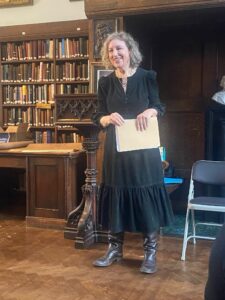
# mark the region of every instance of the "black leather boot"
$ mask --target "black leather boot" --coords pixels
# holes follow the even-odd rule
[[[99,267],[105,267],[109,266],[114,262],[119,261],[122,259],[123,255],[123,245],[124,233],[122,232],[118,233],[110,233],[108,238],[109,244],[108,249],[105,255],[94,261],[93,265]]]
[[[157,243],[157,232],[152,232],[154,233],[147,234],[143,234],[144,240],[143,247],[144,245],[144,259],[141,266],[140,271],[140,272],[149,274],[154,273],[157,271],[156,262]]]

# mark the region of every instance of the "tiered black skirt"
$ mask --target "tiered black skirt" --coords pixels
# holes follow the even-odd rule
[[[173,214],[170,200],[163,182],[163,172],[159,149],[155,149],[139,150],[123,152],[117,152],[116,147],[115,134],[115,130],[113,126],[109,126],[107,130],[104,153],[102,181],[100,188],[98,202],[98,210],[99,222],[103,228],[115,233],[124,231],[133,232],[139,232],[150,233],[155,231],[164,226],[170,225],[173,220]]]

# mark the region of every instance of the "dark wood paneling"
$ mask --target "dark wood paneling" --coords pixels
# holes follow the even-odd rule
[[[202,94],[206,107],[210,103],[211,99],[211,97],[218,88],[218,50],[217,43],[216,41],[212,39],[213,40],[206,41],[204,46],[203,55],[203,61],[204,59],[202,74]]]
[[[171,1],[165,0],[138,0],[134,1],[126,0],[94,0],[96,1],[90,0],[85,0],[85,12],[88,17],[93,17],[105,15],[110,15],[114,14],[119,15],[136,14],[153,12],[158,11],[178,10],[185,9],[192,9],[200,7],[206,7],[223,6],[225,3],[225,1],[217,0],[169,0]]]
[[[204,113],[184,112],[177,113],[175,112],[168,112],[164,117],[160,119],[160,126],[161,144],[166,147],[167,151],[167,160],[175,167],[176,175],[186,178],[190,177],[190,170],[193,162],[199,159],[204,159],[204,147],[205,139],[204,137],[205,133],[204,126],[205,126],[204,122],[205,118]]]
[[[171,30],[170,34],[161,34],[161,38],[158,43],[153,52],[153,68],[157,70],[160,89],[160,96],[167,108],[167,112],[164,118],[162,118],[162,145],[165,144],[168,156],[167,159],[171,161],[176,171],[176,175],[188,178],[190,174],[192,163],[198,159],[204,159],[204,138],[205,134],[204,123],[204,102],[202,88],[202,72],[204,63],[203,52],[202,54],[203,45],[202,41],[194,33],[190,28],[181,34],[180,30]]]
[[[153,53],[153,68],[157,70],[158,74],[158,80],[160,84],[160,95],[162,100],[166,102],[169,110],[176,111],[183,111],[198,110],[202,108],[202,63],[203,65],[202,56],[202,46],[200,41],[191,40],[179,37],[179,39],[168,41],[168,39],[162,39],[165,41],[159,43],[156,49]],[[155,58],[156,55],[157,66],[154,65]]]
[[[15,157],[13,159],[10,157],[2,157],[1,155],[1,151],[0,154],[0,167],[2,168],[6,167],[7,168],[16,168],[25,169],[26,167],[26,161],[24,157],[18,156],[18,158],[15,154]]]
[[[192,163],[196,160],[205,158],[205,112],[211,100],[212,95],[219,89],[219,81],[224,73],[225,57],[225,44],[222,38],[225,25],[224,19],[225,15],[225,9],[218,10],[211,9],[207,11],[203,10],[175,13],[128,16],[125,19],[126,29],[138,40],[141,49],[144,55],[143,67],[148,68],[152,68],[157,71],[160,94],[160,98],[166,105],[166,115],[160,120],[161,126],[161,135],[162,145],[166,146],[167,154],[167,158],[175,168],[176,175],[186,178],[190,178],[190,171]]]
[[[219,86],[219,84],[221,79],[224,74],[225,76],[225,41],[223,36],[221,33],[220,39],[218,41],[218,72],[217,76],[218,75],[216,79],[218,80],[218,84],[217,89]],[[224,23],[222,27],[223,29],[225,28]],[[221,90],[221,87],[220,88]]]
[[[29,165],[30,187],[31,189],[29,205],[29,215],[45,217],[64,218],[65,214],[65,176],[64,163],[63,158],[56,158],[30,157],[29,160]]]

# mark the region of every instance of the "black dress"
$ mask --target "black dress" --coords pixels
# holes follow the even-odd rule
[[[104,155],[102,181],[99,194],[99,210],[100,222],[105,230],[107,229],[114,233],[124,231],[150,233],[156,231],[162,226],[171,224],[173,217],[170,201],[163,182],[163,174],[159,148],[153,149],[129,151],[125,152],[117,152],[116,148],[115,129],[115,125],[109,125],[106,129],[106,135]],[[136,118],[137,115],[148,108],[155,108],[160,116],[164,112],[164,108],[160,102],[159,98],[155,72],[138,68],[134,75],[128,78],[126,93],[119,80],[113,71],[109,76],[100,78],[98,89],[98,111],[93,117],[94,122],[100,125],[99,121],[101,117],[116,112],[120,114],[126,119]]]

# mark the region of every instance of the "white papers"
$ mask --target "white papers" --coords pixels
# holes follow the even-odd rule
[[[158,126],[158,122],[156,117],[155,117],[148,119],[148,126],[146,130],[141,131],[137,131],[135,123],[135,119],[130,119],[125,120],[125,123],[121,126],[115,126],[116,134],[117,151],[119,152],[136,150],[145,149],[156,148],[160,146],[160,142]]]

